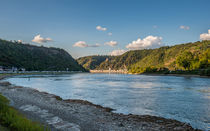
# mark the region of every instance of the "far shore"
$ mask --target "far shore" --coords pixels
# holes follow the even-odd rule
[[[146,75],[159,76],[174,76],[187,77],[199,77],[206,78],[210,78],[210,76],[199,75],[195,74],[165,74],[161,73],[163,74],[159,73],[143,73],[141,74],[136,74],[139,75]]]
[[[103,73],[108,74],[106,73],[115,74],[124,74],[139,75],[145,75],[160,76],[176,76],[191,77],[199,77],[210,78],[210,76],[207,76],[195,74],[186,74],[182,73],[184,74],[168,73],[129,73],[128,71],[120,70],[90,70],[90,73]]]
[[[128,71],[124,70],[90,70],[90,73],[117,73],[124,74],[128,74]]]
[[[0,73],[0,80],[4,79],[5,78],[14,76],[23,75],[55,75],[64,74],[81,73],[99,73],[104,74],[102,73],[107,74],[107,73],[110,74],[122,74],[139,75],[143,75],[160,76],[172,76],[189,77],[195,77],[210,78],[210,76],[207,76],[195,74],[182,74],[166,73],[168,74],[162,73],[143,73],[139,74],[137,73],[133,74],[123,70],[110,70],[112,71],[108,70],[90,70],[89,72],[73,71],[33,71],[17,72],[12,72]]]
[[[11,105],[27,116],[29,119],[40,122],[49,127],[53,130],[57,130],[90,131],[95,131],[100,130],[105,131],[110,130],[131,131],[140,130],[144,131],[153,130],[166,131],[170,130],[175,131],[179,130],[186,131],[200,131],[197,129],[193,129],[189,124],[181,122],[171,119],[166,119],[161,117],[146,115],[135,115],[131,114],[127,115],[115,113],[112,112],[113,109],[107,107],[103,107],[99,105],[96,105],[90,102],[82,100],[74,100],[70,99],[68,100],[64,100],[58,96],[44,92],[41,92],[35,89],[17,86],[12,85],[8,82],[0,81],[0,92],[5,96],[11,101]],[[7,77],[11,76],[2,76],[2,79]]]
[[[26,71],[22,72],[2,72],[4,73],[0,72],[0,80],[4,79],[4,78],[13,76],[22,75],[54,75],[65,74],[80,73],[86,73],[88,72],[76,71]]]

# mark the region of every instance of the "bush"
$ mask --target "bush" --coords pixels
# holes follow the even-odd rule
[[[202,70],[200,73],[200,75],[210,76],[210,69],[204,69],[206,70]]]
[[[34,122],[31,121],[24,117],[13,108],[8,105],[9,104],[9,100],[4,97],[5,96],[0,95],[0,124],[1,124],[7,127],[11,130],[18,131],[44,131],[48,130],[43,126],[38,123]]]

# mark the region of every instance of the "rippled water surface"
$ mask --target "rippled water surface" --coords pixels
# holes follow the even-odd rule
[[[17,76],[12,78],[6,79],[13,84],[33,88],[60,96],[64,99],[78,99],[87,100],[95,104],[99,104],[103,106],[110,107],[114,109],[119,113],[130,114],[128,113],[143,115],[147,114],[152,115],[161,116],[167,118],[172,118],[184,122],[190,123],[193,127],[198,128],[205,130],[210,130],[210,78],[187,77],[165,76],[132,75],[124,74],[101,74],[79,73],[74,74],[64,75],[45,75],[23,76]]]

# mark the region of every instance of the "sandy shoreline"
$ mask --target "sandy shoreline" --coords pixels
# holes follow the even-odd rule
[[[80,100],[63,100],[58,96],[44,92],[40,92],[32,88],[22,87],[11,85],[7,82],[0,82],[0,92],[5,96],[10,99],[11,105],[27,116],[30,119],[41,122],[49,127],[53,130],[64,130],[77,131],[81,130],[88,131],[95,131],[99,130],[104,131],[109,131],[113,130],[122,131],[140,131],[157,130],[161,131],[165,130],[169,131],[173,130],[178,131],[195,131],[189,124],[184,123],[174,120],[158,117],[146,115],[131,115],[133,114],[128,115],[113,113],[111,108],[101,107],[103,106],[92,104],[91,102]]]

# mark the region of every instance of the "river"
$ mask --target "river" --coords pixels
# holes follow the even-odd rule
[[[210,130],[210,78],[174,76],[131,75],[127,74],[103,74],[81,73],[74,73],[76,74],[54,75],[31,75],[17,76],[6,79],[13,84],[26,87],[34,88],[40,91],[44,91],[53,94],[57,95],[64,99],[78,99],[87,100],[95,104],[97,104],[115,109],[114,112],[127,114],[152,115],[175,119],[180,121],[189,123],[195,128],[206,130]]]

